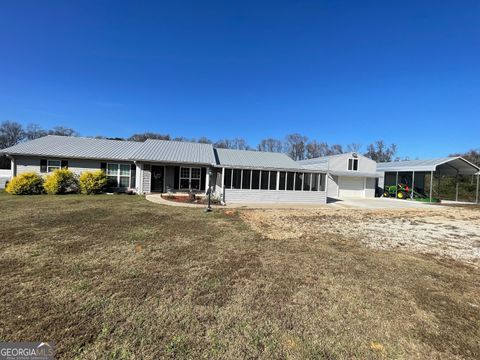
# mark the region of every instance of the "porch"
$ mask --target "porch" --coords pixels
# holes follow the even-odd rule
[[[173,193],[186,195],[192,192],[196,194],[205,194],[210,179],[208,167],[195,164],[184,164],[180,165],[156,163],[137,163],[137,192],[141,194],[159,193],[162,194]]]

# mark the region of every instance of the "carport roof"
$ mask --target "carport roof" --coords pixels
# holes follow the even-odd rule
[[[377,165],[377,172],[410,172],[414,171],[423,172],[437,171],[443,174],[453,174],[470,175],[477,174],[480,170],[480,168],[465,159],[461,157],[446,157],[442,158],[438,158],[426,160],[414,160],[393,162],[379,163]]]

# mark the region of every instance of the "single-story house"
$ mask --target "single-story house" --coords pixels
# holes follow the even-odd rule
[[[375,193],[377,173],[377,163],[374,161],[360,154],[353,152],[298,161],[297,163],[305,167],[326,166],[327,174],[327,196],[334,198],[347,198],[351,197],[358,198],[371,198],[375,197]]]
[[[241,203],[326,203],[328,198],[374,198],[376,188],[403,182],[425,192],[426,177],[431,185],[435,174],[439,180],[441,175],[476,175],[477,186],[476,197],[478,203],[480,168],[460,157],[379,163],[354,152],[299,161],[294,161],[285,154],[242,150],[235,150],[215,148],[210,144],[177,141],[151,140],[140,142],[77,137],[47,136],[1,150],[0,154],[7,155],[11,160],[10,177],[29,171],[46,174],[56,169],[67,167],[77,174],[90,170],[103,169],[108,176],[113,191],[132,190],[139,194],[181,192],[206,193],[210,184],[213,194],[224,202]],[[433,186],[428,189],[431,195]]]
[[[280,202],[303,203],[327,203],[326,166],[304,167],[284,154],[237,150],[218,149],[209,144],[160,140],[150,140],[139,142],[78,137],[47,136],[15,145],[0,152],[11,158],[11,176],[30,171],[46,174],[60,168],[68,167],[74,173],[79,174],[85,171],[101,169],[105,171],[115,191],[132,190],[139,194],[178,192],[187,192],[206,193],[209,183],[212,188],[212,193],[226,203],[231,202],[275,203]]]

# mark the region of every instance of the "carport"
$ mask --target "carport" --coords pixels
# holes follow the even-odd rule
[[[428,188],[430,201],[432,201],[434,188],[434,178],[437,178],[437,191],[440,197],[441,182],[442,178],[449,176],[454,179],[455,187],[455,201],[459,201],[459,180],[461,176],[466,176],[471,177],[472,187],[475,187],[475,203],[479,203],[479,186],[480,168],[472,163],[461,157],[448,157],[426,160],[417,160],[380,163],[377,166],[377,170],[380,174],[379,185],[382,188],[389,185],[399,184],[399,182],[409,184],[414,189],[419,189],[426,193],[426,186],[428,182]],[[413,190],[410,195],[413,197]]]

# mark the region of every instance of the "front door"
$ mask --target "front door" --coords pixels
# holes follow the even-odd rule
[[[152,166],[151,171],[151,191],[154,192],[164,192],[164,167],[162,166]]]

